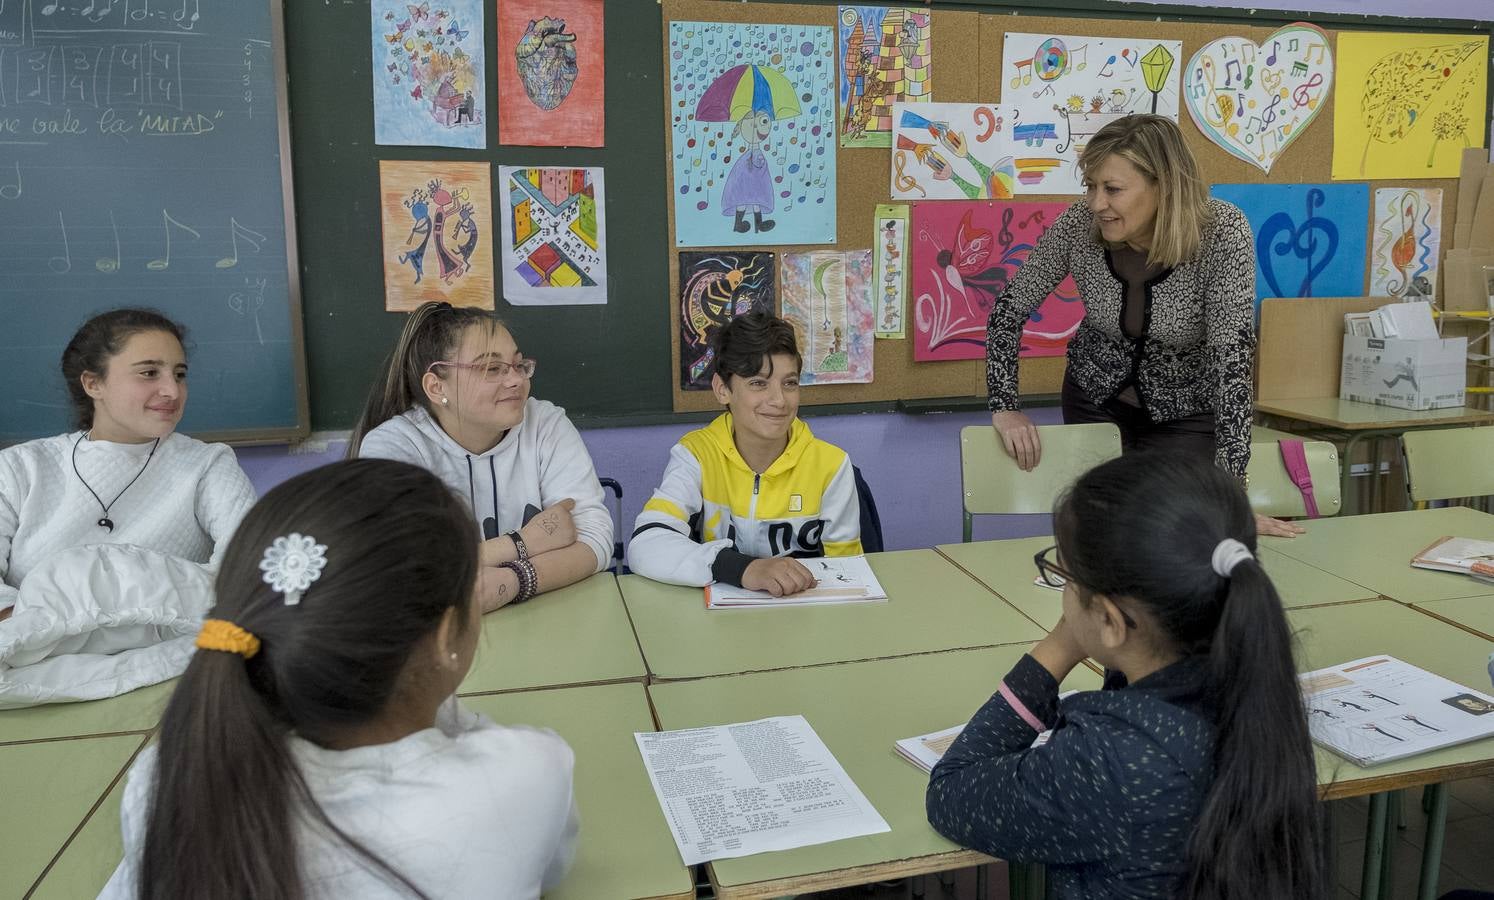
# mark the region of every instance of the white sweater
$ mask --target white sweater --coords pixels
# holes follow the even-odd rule
[[[215,568],[234,530],[256,500],[256,493],[227,445],[207,444],[174,432],[163,439],[146,466],[152,444],[123,444],[82,439],[80,431],[36,440],[0,450],[0,598],[0,609],[12,606],[25,575],[54,553],[82,545],[101,544],[133,545]],[[115,500],[108,513],[115,526],[112,532],[96,524],[104,513],[89,487],[106,503]],[[73,470],[73,447],[77,444],[76,465],[87,486]],[[139,479],[123,490],[138,473]]]
[[[391,743],[333,752],[293,736],[290,748],[314,798],[332,822],[432,898],[536,898],[562,879],[574,856],[577,827],[572,785],[574,757],[568,745],[551,731],[518,726],[502,726],[453,702],[443,705],[435,726]],[[322,830],[302,826],[298,834],[302,875],[309,898],[408,898],[409,894]],[[100,900],[126,900],[135,896],[135,869],[144,844],[158,748],[145,749],[130,772],[121,811],[125,858],[100,896]]]
[[[579,434],[562,409],[549,402],[530,397],[526,402],[523,419],[494,447],[484,454],[470,454],[454,440],[421,408],[414,408],[377,426],[365,436],[359,449],[359,457],[392,459],[418,465],[431,471],[471,505],[480,533],[490,538],[518,530],[540,511],[566,498],[574,499],[573,517],[578,539],[592,549],[597,559],[596,572],[610,565],[613,549],[613,526],[591,458]],[[484,533],[484,521],[497,520]]]

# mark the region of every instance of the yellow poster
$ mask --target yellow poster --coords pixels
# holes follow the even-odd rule
[[[1484,146],[1489,40],[1487,36],[1373,32],[1339,32],[1335,84],[1333,179],[1340,180],[1435,178],[1457,178],[1463,148]]]

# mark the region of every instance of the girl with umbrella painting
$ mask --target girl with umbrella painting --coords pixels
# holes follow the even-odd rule
[[[773,176],[762,148],[770,134],[774,120],[798,116],[801,111],[792,85],[780,71],[749,64],[732,67],[712,82],[697,104],[695,119],[702,122],[736,122],[735,133],[746,145],[727,177],[722,196],[722,214],[734,217],[733,231],[744,234],[751,229],[764,234],[775,226],[774,219],[762,217],[775,209]],[[754,219],[750,225],[744,218],[749,211]]]

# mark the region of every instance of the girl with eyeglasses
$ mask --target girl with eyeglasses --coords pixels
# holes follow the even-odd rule
[[[940,833],[964,846],[1014,862],[1044,863],[1056,897],[1316,900],[1326,895],[1314,758],[1293,658],[1292,635],[1276,591],[1255,555],[1255,524],[1246,495],[1230,475],[1198,455],[1136,453],[1103,464],[1081,477],[1054,511],[1057,547],[1037,555],[1043,580],[1063,589],[1061,621],[1008,674],[933,770],[925,799],[929,821]],[[1104,689],[1058,699],[1058,685],[1088,657],[1107,668]],[[1050,728],[1051,740],[1034,749],[1035,736]]]
[[[429,301],[411,313],[387,365],[386,378],[375,386],[350,441],[348,456],[394,459],[430,469],[469,503],[483,538],[477,594],[484,613],[575,582],[607,568],[612,558],[613,526],[589,452],[562,409],[530,395],[536,361],[524,357],[512,334],[494,312]]]

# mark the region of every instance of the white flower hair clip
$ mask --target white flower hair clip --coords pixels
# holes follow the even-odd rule
[[[326,545],[318,544],[313,537],[292,533],[287,536],[277,537],[266,550],[259,566],[263,573],[263,579],[274,591],[284,594],[285,605],[298,605],[302,595],[319,576],[326,563]]]

